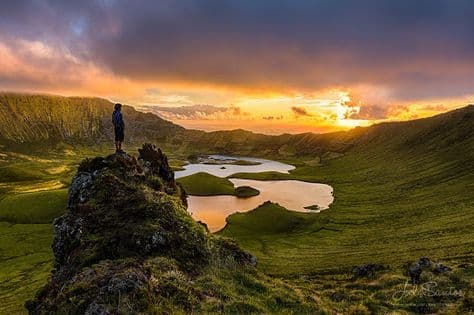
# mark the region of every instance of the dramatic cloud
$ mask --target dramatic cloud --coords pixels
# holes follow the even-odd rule
[[[229,119],[244,115],[244,116],[249,114],[244,112],[237,106],[224,107],[220,107],[209,105],[191,105],[187,106],[171,107],[148,105],[137,106],[142,111],[152,112],[166,119],[173,120],[206,120]]]
[[[384,119],[388,117],[389,108],[381,106],[373,105],[365,105],[357,108],[355,107],[350,107],[346,113],[346,119],[354,119],[373,120]]]
[[[115,75],[110,71],[87,60],[79,59],[64,47],[46,43],[41,41],[33,41],[22,39],[3,39],[0,32],[0,90],[32,89],[38,91],[78,91],[88,94],[99,94],[106,93],[119,88],[123,95],[138,89],[136,85],[126,78]]]
[[[308,112],[306,108],[302,107],[294,106],[290,108],[297,118],[299,116],[312,116],[312,114]]]
[[[462,0],[338,1],[327,0],[313,1],[294,0],[248,1],[183,0],[141,1],[104,0],[88,1],[7,1],[0,3],[0,29],[10,37],[63,45],[74,57],[98,65],[116,76],[138,81],[172,81],[255,89],[315,90],[333,86],[350,86],[361,84],[390,88],[393,99],[400,100],[463,95],[471,91],[474,81],[474,72],[472,31],[474,27],[474,2]],[[3,76],[2,83],[7,84],[15,79]]]
[[[348,102],[342,105],[346,108],[344,115],[344,119],[367,120],[382,120],[393,117],[399,117],[408,114],[410,111],[410,107],[403,105],[391,105],[391,104],[383,106],[379,105],[364,104],[360,101],[356,102]],[[415,118],[412,113],[409,117]]]

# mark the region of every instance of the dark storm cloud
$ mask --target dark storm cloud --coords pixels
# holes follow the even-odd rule
[[[471,92],[474,85],[474,18],[474,2],[467,0],[400,0],[396,1],[366,0],[357,1],[325,0],[314,1],[292,0],[250,1],[242,0],[122,1],[118,0],[76,1],[1,1],[0,6],[0,39],[19,37],[66,44],[76,54],[106,67],[118,75],[137,80],[171,80],[255,88],[279,88],[312,90],[333,86],[349,86],[357,84],[390,86],[397,100],[458,95]]]

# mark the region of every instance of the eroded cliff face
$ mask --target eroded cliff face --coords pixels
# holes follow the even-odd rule
[[[233,241],[210,234],[205,226],[193,220],[186,210],[184,191],[176,183],[166,157],[160,150],[146,143],[139,151],[138,159],[127,154],[116,154],[103,158],[86,159],[80,165],[71,185],[66,213],[54,221],[55,236],[52,247],[54,254],[54,270],[49,281],[38,293],[34,300],[27,302],[26,306],[31,314],[94,314],[229,311],[245,310],[250,306],[252,310],[267,311],[265,299],[275,299],[272,290],[277,290],[305,307],[293,291],[277,286],[255,270],[256,258],[240,249]],[[260,294],[259,303],[246,305],[246,297],[253,299]],[[252,292],[256,285],[259,293]]]

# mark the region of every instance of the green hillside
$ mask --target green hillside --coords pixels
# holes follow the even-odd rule
[[[328,183],[334,187],[335,201],[330,209],[303,219],[300,214],[266,206],[247,213],[233,215],[228,219],[229,223],[221,234],[235,237],[244,247],[257,254],[264,270],[275,275],[306,273],[350,267],[355,264],[374,262],[398,265],[421,256],[425,256],[448,260],[472,260],[474,256],[474,201],[471,193],[474,189],[474,105],[450,113],[416,121],[384,124],[348,132],[347,137],[352,137],[354,145],[343,157],[325,161],[320,167],[309,167],[300,162],[299,167],[288,175],[274,173],[260,174],[237,174],[233,177],[265,179],[290,178]],[[280,222],[277,229],[272,225],[266,228],[260,223],[269,219]]]
[[[49,149],[62,142],[70,144],[100,144],[111,140],[113,135],[111,120],[111,114],[114,104],[107,100],[98,98],[72,97],[5,93],[0,95],[0,143],[10,149],[30,149],[37,146]],[[185,130],[181,127],[173,124],[154,115],[140,112],[129,106],[124,106],[123,111],[126,118],[127,142],[138,143],[148,139],[156,141],[162,141],[171,134]]]

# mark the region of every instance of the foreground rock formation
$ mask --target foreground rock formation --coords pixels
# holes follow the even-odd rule
[[[256,258],[241,250],[233,241],[210,234],[203,225],[193,220],[186,210],[185,193],[176,183],[166,157],[162,152],[147,144],[140,149],[138,159],[126,154],[116,154],[103,158],[86,159],[80,165],[70,187],[67,213],[54,221],[55,236],[53,246],[55,268],[49,281],[26,306],[31,314],[107,314],[197,312],[267,312],[287,310],[309,312],[314,311],[310,305],[305,303],[290,287],[259,274],[255,268]]]

